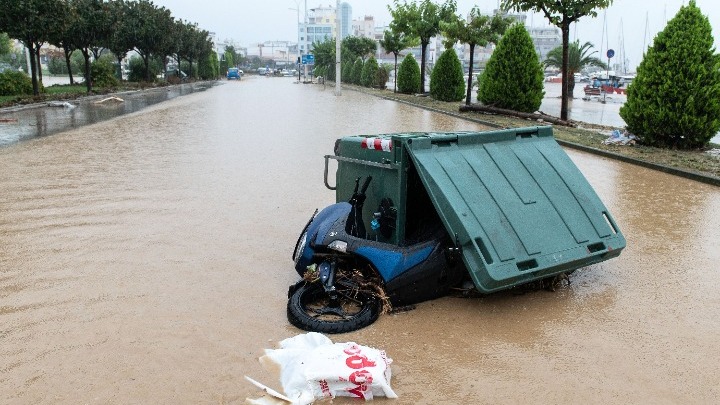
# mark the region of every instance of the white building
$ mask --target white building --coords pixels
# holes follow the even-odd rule
[[[311,51],[313,42],[322,42],[328,39],[336,38],[337,16],[336,9],[333,5],[324,6],[320,5],[317,7],[308,9],[305,23],[299,25],[299,46],[301,54],[306,54]],[[350,35],[352,24],[352,8],[347,2],[343,2],[340,6],[339,18],[341,19],[342,26],[341,39]]]

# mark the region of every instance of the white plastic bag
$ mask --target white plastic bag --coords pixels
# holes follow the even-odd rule
[[[302,405],[310,404],[318,399],[346,396],[371,400],[375,396],[385,396],[389,398],[398,398],[390,386],[391,372],[389,365],[393,361],[382,351],[352,342],[342,343],[334,343],[324,335],[314,332],[310,332],[280,341],[280,349],[265,349],[265,355],[259,359],[266,369],[280,368],[280,379],[285,395],[293,404]]]

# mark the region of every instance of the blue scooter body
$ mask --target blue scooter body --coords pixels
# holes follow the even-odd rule
[[[342,202],[328,206],[311,219],[299,240],[294,253],[295,269],[301,277],[311,264],[319,264],[330,256],[341,256],[353,259],[360,268],[365,263],[369,264],[385,284],[385,292],[394,306],[407,305],[446,295],[450,288],[460,283],[467,273],[461,259],[453,257],[452,246],[443,228],[439,228],[425,240],[409,246],[399,246],[349,235],[346,231],[346,224],[352,208],[350,203]]]

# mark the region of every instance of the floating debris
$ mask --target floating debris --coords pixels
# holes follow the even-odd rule
[[[53,107],[60,107],[65,108],[72,109],[76,108],[76,106],[68,102],[67,102],[53,101],[55,102],[50,102],[49,101],[48,106]]]
[[[108,102],[119,102],[121,103],[125,101],[121,98],[115,96],[111,96],[95,102],[95,104],[100,104]]]

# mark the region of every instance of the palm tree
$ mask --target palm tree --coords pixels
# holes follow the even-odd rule
[[[603,61],[598,58],[593,56],[597,51],[589,52],[594,46],[589,41],[580,46],[579,41],[577,40],[569,44],[568,49],[568,92],[569,98],[573,98],[573,92],[575,84],[575,80],[574,75],[586,68],[592,66],[607,69],[607,65]],[[550,66],[560,68],[562,67],[562,46],[558,46],[549,52],[546,59],[543,63],[546,68]]]

